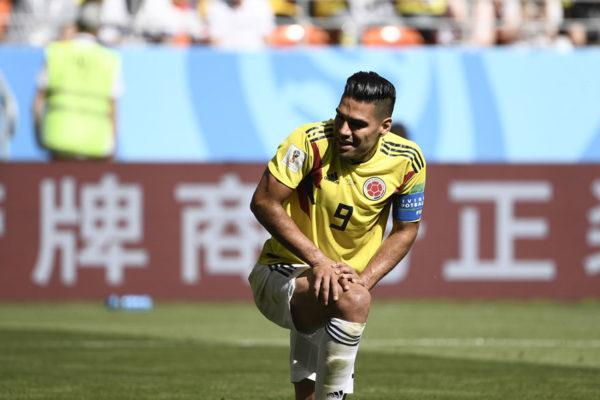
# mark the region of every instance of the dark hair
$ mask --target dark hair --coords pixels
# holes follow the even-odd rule
[[[82,4],[78,10],[78,13],[76,23],[78,30],[82,32],[86,32],[95,34],[101,26],[101,6],[98,2],[89,1]]]
[[[382,111],[384,111],[386,117],[390,117],[393,111],[396,98],[396,93],[394,85],[386,79],[374,72],[366,72],[362,71],[354,74],[347,79],[346,85],[342,97],[348,97],[363,102],[375,102],[377,106],[383,105]]]

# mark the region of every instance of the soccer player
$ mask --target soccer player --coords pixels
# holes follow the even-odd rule
[[[295,129],[278,148],[259,182],[251,202],[251,209],[258,220],[273,236],[266,242],[249,279],[257,307],[271,321],[290,330],[290,354],[291,376],[297,400],[344,399],[347,393],[353,393],[354,362],[371,303],[370,290],[406,255],[417,235],[424,200],[425,164],[421,151],[415,143],[396,135],[388,134],[392,124],[391,116],[395,102],[395,88],[389,81],[374,72],[359,72],[348,78],[334,120],[308,124]],[[382,242],[390,209],[393,217],[393,229],[386,239]]]

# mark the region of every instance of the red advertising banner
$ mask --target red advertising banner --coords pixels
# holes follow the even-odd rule
[[[251,197],[265,164],[124,164],[76,163],[21,164],[0,164],[0,300],[100,299],[114,293],[148,294],[157,299],[251,299],[251,294],[246,279],[268,234],[255,220],[249,209]],[[563,299],[600,298],[600,167],[596,165],[429,165],[422,227],[413,248],[407,257],[380,282],[374,293],[376,298],[556,298]]]

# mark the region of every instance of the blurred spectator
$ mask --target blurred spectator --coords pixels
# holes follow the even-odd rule
[[[588,44],[600,44],[600,27],[598,23],[600,20],[600,1],[584,0],[573,0],[571,1],[563,1],[565,18],[572,20],[565,28],[564,31],[575,46],[580,46]],[[592,24],[595,19],[596,23]]]
[[[473,43],[477,45],[489,46],[499,44],[523,45],[539,47],[544,47],[564,44],[565,38],[559,35],[559,29],[563,21],[563,11],[561,0],[534,0],[522,2],[518,0],[476,0],[473,15]]]
[[[13,94],[4,78],[1,70],[0,73],[0,159],[8,160],[9,156],[9,141],[11,137],[15,132],[18,112],[17,107],[17,103]]]
[[[234,49],[258,49],[267,45],[269,35],[275,27],[275,17],[269,0],[211,0],[207,6],[207,19],[210,43],[221,48]]]
[[[4,36],[9,23],[13,5],[11,0],[0,0],[0,41],[4,41]]]
[[[480,46],[492,46],[498,44],[508,43],[512,42],[518,33],[519,8],[520,4],[519,0],[507,0],[502,2],[491,0],[475,0],[473,7],[471,40],[473,44]]]
[[[316,0],[311,2],[310,9],[310,15],[323,21],[329,21],[329,25],[328,32],[332,38],[332,41],[346,45],[353,45],[358,43],[363,34],[364,30],[370,27],[388,25],[399,22],[395,15],[393,7],[390,0]]]
[[[600,40],[600,0],[0,0],[0,41],[40,46],[69,34],[69,26],[74,20],[81,4],[94,3],[101,5],[101,28],[98,33],[98,38],[102,44],[115,45],[137,41],[152,43],[183,45],[206,43],[229,49],[260,48],[272,42],[273,35],[280,38],[288,26],[301,25],[306,31],[303,38],[314,37],[310,40],[296,40],[297,45],[311,42],[353,45],[365,43],[365,35],[373,37],[373,28],[396,27],[408,32],[415,28],[428,44],[473,44],[483,46],[510,44],[541,47],[552,46],[598,44]],[[277,25],[286,27],[273,32]]]
[[[101,27],[98,32],[98,38],[100,42],[109,45],[116,45],[122,42],[124,38],[131,33],[130,27],[132,22],[132,18],[127,5],[127,0],[102,0],[100,17]]]
[[[201,17],[196,8],[195,2],[190,0],[173,0],[173,9],[177,23],[178,29],[176,29],[171,42],[176,45],[187,45],[193,43],[205,43],[208,39],[208,29],[204,21]]]
[[[34,117],[36,137],[40,146],[50,151],[52,159],[84,160],[91,159],[110,159],[114,157],[116,138],[116,114],[117,102],[122,90],[122,85],[119,55],[114,52],[99,45],[94,34],[100,26],[100,4],[91,2],[83,4],[77,23],[76,33],[73,39],[54,42],[47,46],[45,64],[38,76],[38,89],[34,102]]]
[[[528,1],[523,3],[521,8],[522,14],[521,28],[515,44],[542,47],[560,44],[559,41],[563,38],[559,34],[560,27],[564,19],[564,14],[561,0],[540,0],[536,1]]]
[[[369,26],[387,24],[391,23],[394,16],[394,9],[392,3],[388,0],[349,0],[349,10],[351,16],[357,25],[361,28]]]
[[[388,0],[349,0],[349,12],[351,20],[355,27],[357,34],[359,31],[361,36],[364,36],[364,30],[370,27],[381,26],[396,24],[400,23],[394,12],[393,4]],[[344,33],[347,38],[350,34],[347,23],[344,29]]]
[[[342,0],[312,0],[308,2],[308,15],[316,25],[322,25],[326,30],[332,43],[340,43],[346,45],[352,45],[356,44],[359,33],[358,27],[349,17],[349,6],[348,1]]]
[[[147,42],[154,43],[190,44],[204,41],[206,37],[206,28],[195,8],[194,2],[187,0],[145,0],[134,18],[134,30],[144,38]]]
[[[569,24],[569,25],[564,31],[570,41],[572,45],[576,47],[583,46],[590,44],[590,38],[594,32],[589,32],[584,24],[579,22]]]
[[[407,25],[416,29],[420,32],[424,39],[426,44],[450,44],[459,43],[462,39],[462,26],[467,20],[469,10],[466,0],[394,0],[395,7],[400,16],[405,20]]]
[[[76,0],[19,0],[14,2],[10,23],[5,39],[7,42],[24,43],[36,46],[42,46],[53,40],[60,38],[62,32],[65,27],[75,21],[77,15],[78,5]]]

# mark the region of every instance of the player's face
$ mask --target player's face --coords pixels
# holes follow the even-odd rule
[[[348,97],[343,97],[339,105],[336,110],[336,115],[334,125],[334,134],[339,156],[342,158],[358,162],[365,161],[371,157],[380,137],[389,131],[391,124],[391,117],[381,117],[378,112],[375,103],[361,102]]]

